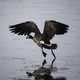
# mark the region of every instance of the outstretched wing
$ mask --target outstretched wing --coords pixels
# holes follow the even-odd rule
[[[45,43],[49,43],[50,39],[52,39],[52,37],[56,34],[57,35],[61,35],[67,32],[69,26],[65,24],[52,20],[48,20],[50,21],[46,21],[45,24],[43,34],[43,39]]]
[[[26,22],[14,25],[11,25],[9,28],[9,30],[13,33],[20,35],[28,35],[32,32],[37,33],[35,34],[39,33],[40,33],[40,32],[37,26],[34,22],[30,21],[28,21]]]

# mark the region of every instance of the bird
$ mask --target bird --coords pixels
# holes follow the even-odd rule
[[[70,25],[65,24],[55,20],[45,20],[44,24],[44,28],[42,34],[40,31],[38,27],[34,21],[27,21],[13,25],[10,25],[9,27],[9,31],[11,31],[11,33],[14,33],[18,35],[22,35],[26,36],[26,39],[31,39],[41,48],[43,56],[46,57],[46,53],[44,52],[43,48],[48,49],[50,49],[53,56],[54,56],[54,61],[56,58],[56,57],[53,51],[53,49],[56,49],[57,48],[57,44],[50,43],[52,42],[49,40],[54,39],[52,38],[56,36],[54,35],[62,35],[68,32],[69,26]],[[34,35],[31,35],[31,33],[34,33]]]

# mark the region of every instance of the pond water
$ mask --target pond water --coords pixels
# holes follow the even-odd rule
[[[34,72],[34,71],[39,69],[42,65],[43,60],[44,62],[44,57],[42,56],[41,49],[37,47],[37,45],[30,40],[26,40],[25,36],[18,36],[11,33],[10,33],[9,29],[9,25],[18,23],[28,21],[30,20],[35,22],[38,26],[41,32],[43,31],[44,25],[44,21],[47,20],[56,20],[60,22],[62,22],[69,25],[70,27],[68,33],[64,35],[59,36],[55,36],[52,40],[53,43],[57,43],[58,45],[58,47],[54,52],[57,58],[53,65],[53,69],[51,73],[52,77],[56,78],[61,77],[63,77],[68,80],[80,80],[80,41],[80,26],[79,28],[80,22],[80,1],[78,0],[0,0],[0,39],[0,80],[34,80],[34,77],[27,77],[29,76],[25,73],[28,72]],[[47,64],[46,62],[45,67],[49,67],[51,64],[53,57],[51,54],[51,52],[47,50],[44,50],[48,53],[46,58]]]

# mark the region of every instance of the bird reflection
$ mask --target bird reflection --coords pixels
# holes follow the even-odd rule
[[[50,74],[52,73],[54,69],[53,65],[54,61],[54,58],[52,61],[49,67],[47,67],[49,68],[45,67],[46,62],[47,63],[45,59],[44,60],[42,63],[42,66],[35,70],[31,73],[32,72],[27,72],[25,73],[29,76],[27,77],[32,77],[33,75],[34,79],[35,80],[66,80],[66,78],[64,77],[59,77],[55,78]],[[56,69],[57,69],[57,68],[56,67]]]

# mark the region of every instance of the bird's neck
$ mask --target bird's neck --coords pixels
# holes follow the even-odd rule
[[[33,40],[36,44],[40,44],[40,41],[38,40],[36,40],[38,39],[34,37]]]

